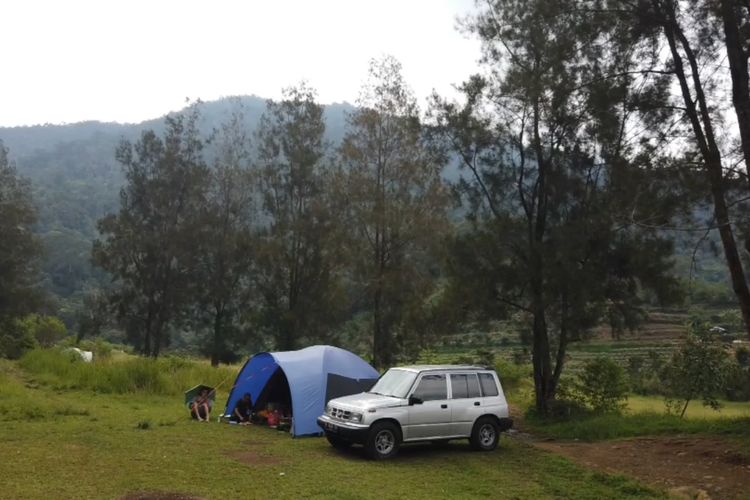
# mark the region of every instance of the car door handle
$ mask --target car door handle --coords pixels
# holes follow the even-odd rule
[[[476,401],[478,402],[474,402],[474,406],[480,406],[480,402]]]
[[[444,409],[448,408],[448,405],[446,404],[441,404],[441,408]]]

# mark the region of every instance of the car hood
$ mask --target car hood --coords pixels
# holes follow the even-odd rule
[[[367,409],[388,407],[406,405],[406,399],[369,393],[358,394],[337,398],[330,401],[330,404],[340,408],[349,409]]]

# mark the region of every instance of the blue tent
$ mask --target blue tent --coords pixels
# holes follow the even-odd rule
[[[297,351],[267,352],[257,354],[248,360],[241,370],[230,393],[225,412],[226,416],[230,416],[237,403],[245,393],[249,393],[256,408],[266,399],[273,390],[276,395],[280,390],[289,398],[293,419],[291,434],[297,436],[321,434],[323,430],[317,425],[316,418],[323,413],[327,402],[331,399],[368,390],[372,387],[379,376],[378,372],[366,362],[351,352],[336,347],[319,345],[305,348]]]

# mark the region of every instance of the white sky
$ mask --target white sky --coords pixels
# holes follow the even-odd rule
[[[156,117],[183,106],[185,98],[211,100],[227,95],[254,94],[263,97],[279,97],[281,88],[305,79],[318,90],[321,103],[355,100],[370,58],[390,53],[402,62],[405,77],[422,103],[433,88],[444,95],[476,69],[480,44],[455,30],[456,18],[472,11],[473,0],[19,0],[2,0],[0,7],[0,126],[75,122],[85,120],[133,122]]]

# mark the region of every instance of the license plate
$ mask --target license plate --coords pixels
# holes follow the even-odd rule
[[[338,427],[334,424],[325,422],[327,423],[324,424],[325,430],[332,432],[338,432]]]

